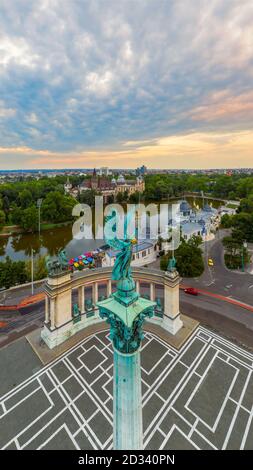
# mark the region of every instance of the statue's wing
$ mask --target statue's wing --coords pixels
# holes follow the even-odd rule
[[[135,238],[136,233],[135,222],[135,212],[132,208],[131,210],[128,210],[127,214],[124,220],[124,238],[127,239],[131,239]]]
[[[124,219],[124,238],[123,240],[117,238],[116,234],[115,232],[115,237],[111,238],[106,238],[106,241],[108,245],[112,248],[116,250],[121,250],[125,245],[125,244],[124,240],[135,238],[135,211],[131,210],[127,212],[127,216]],[[113,216],[111,215],[112,216],[107,216],[108,218],[107,220],[111,217]],[[116,209],[114,212],[115,212],[117,216],[117,212]]]

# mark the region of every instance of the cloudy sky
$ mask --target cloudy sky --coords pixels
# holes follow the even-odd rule
[[[0,7],[0,169],[17,168],[51,168],[108,166],[117,168],[134,167],[144,163],[150,168],[172,168],[247,167],[253,165],[253,0],[27,0],[1,0]]]

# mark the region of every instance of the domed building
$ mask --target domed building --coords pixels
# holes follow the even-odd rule
[[[125,183],[125,179],[123,175],[121,174],[120,174],[117,180],[117,183],[120,184],[124,184]]]
[[[189,203],[185,200],[183,200],[180,204],[180,215],[184,217],[187,217],[191,215],[192,213],[192,209]]]
[[[203,211],[208,213],[212,213],[213,211],[212,207],[207,203],[206,203],[203,208]]]

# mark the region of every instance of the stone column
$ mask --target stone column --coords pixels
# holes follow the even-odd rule
[[[45,297],[45,322],[46,324],[49,323],[49,299],[47,295]]]
[[[52,330],[55,329],[55,298],[51,298],[50,301],[50,321],[51,325],[50,329]]]
[[[111,280],[110,278],[107,282],[107,298],[111,295],[112,291],[112,287]]]
[[[54,322],[56,327],[58,328],[62,326],[72,320],[72,292],[70,284],[71,276],[69,272],[64,272],[58,276],[53,277],[49,277],[47,282],[49,290],[54,291],[51,298],[55,298],[54,315]]]
[[[92,286],[92,291],[93,303],[96,304],[98,300],[98,283],[96,282],[94,282]]]
[[[85,309],[85,297],[84,286],[80,286],[79,288],[78,286],[78,306],[81,313],[84,313]]]
[[[163,321],[161,326],[165,329],[170,333],[174,335],[183,327],[183,323],[180,317],[179,302],[179,285],[180,279],[179,275],[176,270],[171,272],[165,272],[164,277],[164,310]]]
[[[113,448],[119,450],[139,450],[143,449],[143,435],[142,412],[141,374],[140,357],[139,349],[132,354],[122,354],[114,348],[114,377],[113,394],[114,398],[113,403],[113,415],[114,419],[113,428],[114,432],[113,441]]]
[[[134,281],[136,282],[136,291],[139,295],[140,291],[140,281],[138,280]]]
[[[99,316],[99,312],[96,306],[96,305],[98,301],[98,283],[96,282],[95,281],[92,287],[92,301],[95,307],[95,318],[100,318]]]
[[[155,300],[155,287],[154,283],[150,283],[150,300],[153,301]]]
[[[110,325],[110,338],[113,344],[114,352],[113,417],[113,446],[114,450],[143,450],[142,403],[140,353],[141,342],[143,337],[143,325],[144,319],[152,317],[154,313],[155,302],[140,297],[136,295],[134,279],[130,278],[121,278],[117,283],[117,289],[114,295],[108,299],[98,302],[98,306],[101,318],[106,319]]]

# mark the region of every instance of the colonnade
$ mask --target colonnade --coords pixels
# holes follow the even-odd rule
[[[68,272],[57,276],[49,277],[45,285],[45,320],[44,327],[41,334],[42,338],[50,349],[63,342],[78,331],[90,325],[102,321],[99,314],[96,304],[99,299],[99,289],[102,285],[106,297],[109,297],[114,289],[114,286],[111,280],[111,274],[112,268],[99,268],[92,270],[88,270],[72,274]],[[179,308],[179,286],[180,278],[177,272],[163,272],[159,270],[144,268],[133,268],[133,274],[136,284],[136,291],[142,296],[148,296],[149,300],[158,302],[155,316],[148,320],[159,325],[164,328],[171,334],[175,335],[183,325],[181,320]],[[146,294],[142,294],[142,284],[145,284],[145,290]],[[87,289],[92,292],[87,295]]]

